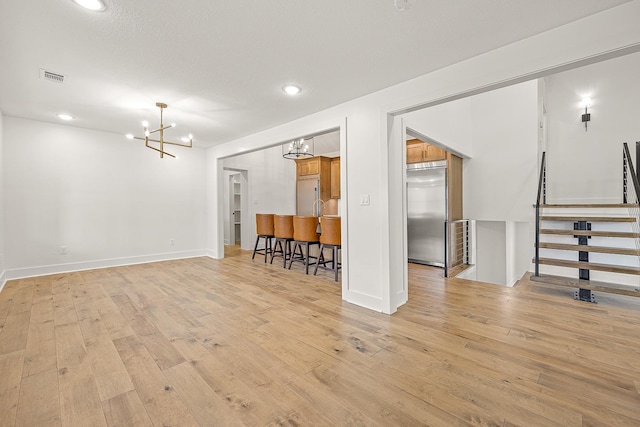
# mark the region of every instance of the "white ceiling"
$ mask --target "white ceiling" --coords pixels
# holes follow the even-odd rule
[[[77,117],[70,125],[123,134],[130,132],[141,134],[140,120],[147,119],[154,125],[158,122],[157,100],[168,104],[164,123],[177,122],[176,135],[192,132],[198,146],[212,146],[266,129],[398,83],[629,1],[619,0],[417,0],[408,11],[397,11],[392,0],[181,0],[106,0],[106,12],[89,12],[66,0],[1,0],[0,11],[0,110],[6,115],[59,123],[56,113],[67,112]],[[39,79],[40,67],[68,76],[63,85]],[[303,86],[303,92],[294,99],[285,95],[280,88],[288,82]]]

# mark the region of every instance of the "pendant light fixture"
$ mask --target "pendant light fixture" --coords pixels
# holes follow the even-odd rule
[[[300,140],[295,140],[289,143],[282,144],[282,154],[284,158],[295,160],[296,159],[307,158],[314,157],[314,139],[312,138],[306,140],[303,138],[298,139]]]
[[[140,137],[130,134],[126,135],[128,139],[135,139],[144,140],[146,147],[159,152],[162,159],[165,154],[174,158],[176,156],[164,150],[164,145],[167,144],[190,148],[192,147],[193,137],[190,133],[188,136],[182,138],[183,143],[172,142],[164,140],[164,131],[177,125],[173,123],[164,127],[163,121],[163,110],[167,108],[167,104],[159,102],[155,105],[160,108],[160,123],[158,128],[154,130],[149,130],[149,124],[146,120],[142,122],[144,134],[144,137]],[[159,133],[159,139],[151,139],[150,136],[155,133]],[[149,144],[150,142],[159,144],[158,148]]]

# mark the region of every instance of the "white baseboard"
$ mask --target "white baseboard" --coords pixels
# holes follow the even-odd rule
[[[220,257],[218,255],[216,250],[210,249],[206,249],[205,252],[205,256],[206,256],[213,259],[220,259]]]
[[[364,294],[356,291],[348,290],[343,293],[342,299],[350,303],[372,310],[378,312],[384,312],[382,305],[382,299],[378,297]]]
[[[5,285],[7,281],[6,276],[6,271],[2,271],[2,272],[0,275],[0,292],[1,292]]]
[[[63,264],[49,265],[6,270],[3,274],[5,281],[31,277],[41,276],[96,269],[148,263],[162,261],[208,256],[208,250],[198,250],[175,252],[128,257],[116,258]]]

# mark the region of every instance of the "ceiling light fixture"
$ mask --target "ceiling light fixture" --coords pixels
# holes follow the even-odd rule
[[[293,85],[287,85],[283,87],[283,91],[289,95],[295,95],[299,94],[302,90],[299,86]]]
[[[144,140],[146,147],[159,152],[162,159],[165,154],[176,159],[176,156],[164,151],[164,145],[167,144],[191,148],[193,144],[193,135],[191,134],[182,138],[183,143],[172,142],[164,140],[164,131],[169,128],[175,127],[176,123],[166,126],[163,125],[163,109],[167,108],[167,104],[157,102],[156,106],[160,108],[160,123],[158,128],[154,130],[149,130],[149,122],[145,120],[142,123],[143,127],[144,137],[138,137],[131,134],[125,135],[129,139],[135,139]],[[149,138],[151,134],[155,133],[159,132],[159,139],[153,139]],[[151,142],[159,143],[159,148],[149,145],[150,140]]]
[[[65,121],[69,121],[74,119],[74,117],[68,114],[62,113],[58,114],[57,113],[57,117]]]
[[[295,160],[296,159],[308,157],[314,157],[314,139],[312,138],[307,140],[306,139],[307,143],[305,143],[305,138],[298,139],[300,140],[295,140],[289,143],[285,143],[282,147],[283,157],[289,159]]]
[[[100,0],[73,0],[73,2],[82,7],[89,10],[94,11],[104,11],[106,8],[105,4]]]
[[[404,11],[410,9],[414,2],[414,0],[394,0],[394,4],[397,10],[402,11]]]

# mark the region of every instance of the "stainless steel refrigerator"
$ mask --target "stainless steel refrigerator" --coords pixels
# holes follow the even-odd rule
[[[407,164],[407,219],[408,253],[409,262],[438,266],[444,266],[444,223],[447,217],[447,200],[446,161],[421,164]]]
[[[296,202],[297,206],[297,215],[302,215],[306,216],[317,215],[317,211],[314,213],[314,201],[320,198],[320,181],[319,176],[314,175],[299,179],[296,184],[296,192],[297,198]]]

